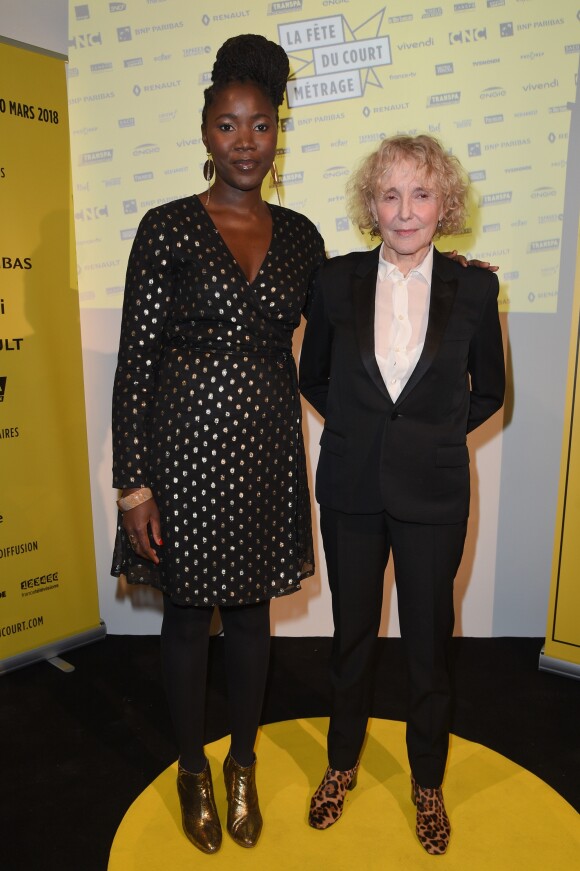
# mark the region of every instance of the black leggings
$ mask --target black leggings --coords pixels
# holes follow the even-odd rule
[[[168,596],[164,596],[164,612],[161,633],[161,655],[164,683],[179,750],[181,766],[191,772],[201,772],[205,766],[204,731],[209,632],[213,608],[183,607],[172,603]],[[231,739],[230,752],[239,765],[246,766],[251,765],[254,757],[254,746],[261,714],[269,661],[270,637],[269,600],[255,605],[224,607],[220,611],[225,641],[225,659]]]

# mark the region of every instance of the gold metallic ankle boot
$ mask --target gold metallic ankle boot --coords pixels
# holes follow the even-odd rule
[[[256,758],[249,767],[241,767],[228,752],[223,768],[228,808],[227,819],[227,830],[234,841],[240,846],[249,847],[255,846],[259,838],[262,827],[262,818],[259,806],[255,778]]]
[[[181,806],[183,830],[190,841],[199,849],[205,853],[214,853],[219,849],[222,839],[221,827],[215,803],[209,760],[203,771],[199,774],[188,772],[178,764],[177,788]]]

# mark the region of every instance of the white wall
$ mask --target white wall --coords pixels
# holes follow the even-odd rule
[[[464,561],[456,584],[457,633],[484,636],[505,635],[544,636],[549,586],[560,458],[570,314],[574,280],[580,182],[580,171],[576,166],[571,174],[564,218],[565,226],[558,313],[551,315],[512,314],[502,319],[508,352],[508,398],[504,415],[498,415],[471,437],[473,494],[472,514]],[[110,486],[110,395],[116,358],[120,311],[83,309],[82,323],[91,478],[101,614],[110,633],[156,633],[160,624],[159,596],[146,590],[127,591],[109,572],[115,514],[115,495]],[[1,0],[0,35],[65,54],[68,41],[65,0]],[[273,628],[280,635],[331,635],[332,625],[321,547],[318,541],[318,573],[305,584],[302,592],[273,604]],[[397,632],[392,576],[387,574],[382,632]],[[316,462],[320,421],[307,411],[304,426],[312,472]],[[570,142],[570,154],[580,153],[579,118],[576,110]]]
[[[0,0],[0,35],[4,37],[62,55],[68,56],[68,0]]]

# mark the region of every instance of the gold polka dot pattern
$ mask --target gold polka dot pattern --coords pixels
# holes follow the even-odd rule
[[[112,573],[125,574],[131,583],[151,583],[180,604],[203,606],[248,604],[295,591],[314,568],[309,499],[296,372],[291,350],[292,334],[309,305],[315,271],[324,258],[323,240],[310,220],[290,210],[270,205],[273,222],[271,245],[255,281],[249,284],[198,198],[193,196],[148,211],[140,225],[129,257],[113,403],[113,482],[116,487],[150,486],[162,516],[163,546],[156,548],[161,560],[159,568],[133,554],[119,522]]]

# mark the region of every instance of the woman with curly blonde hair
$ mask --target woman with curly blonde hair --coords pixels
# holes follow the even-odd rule
[[[464,228],[466,217],[469,182],[461,164],[453,155],[445,152],[439,142],[431,136],[421,135],[414,137],[402,135],[383,140],[377,150],[366,157],[351,176],[347,185],[348,211],[353,223],[362,230],[370,230],[373,235],[380,235],[372,204],[384,178],[389,175],[395,165],[403,161],[413,164],[422,175],[426,184],[436,188],[442,215],[435,235],[450,235],[461,232]]]
[[[498,282],[492,271],[464,267],[440,254],[433,246],[434,236],[463,228],[466,213],[467,181],[459,163],[429,136],[387,138],[361,165],[349,184],[350,214],[359,227],[381,237],[380,247],[335,258],[323,267],[305,333],[300,364],[300,391],[325,419],[315,485],[335,623],[331,661],[332,704],[328,740],[328,767],[310,805],[309,824],[324,830],[340,819],[346,794],[356,783],[372,696],[371,660],[381,617],[384,570],[393,551],[400,626],[408,673],[407,743],[418,840],[430,855],[446,852],[451,830],[443,799],[442,784],[447,757],[451,696],[448,656],[454,623],[453,582],[462,557],[469,506],[469,456],[465,437],[501,407],[504,394],[504,358],[497,304]]]

